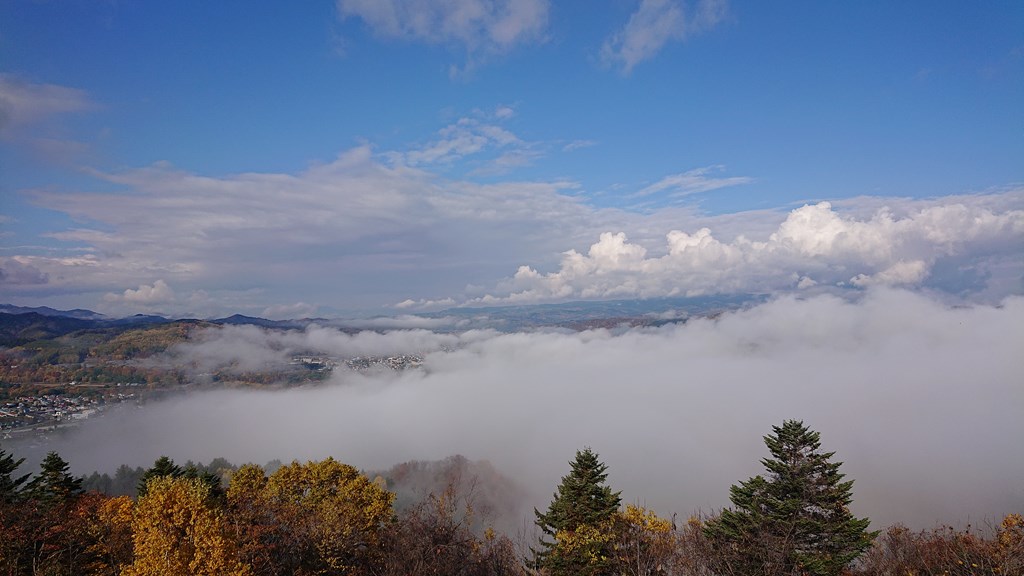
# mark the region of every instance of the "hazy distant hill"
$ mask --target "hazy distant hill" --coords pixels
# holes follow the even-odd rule
[[[47,309],[50,313],[30,312],[17,313],[0,312],[0,346],[10,347],[17,346],[40,340],[49,340],[84,330],[101,330],[115,328],[128,328],[172,322],[160,316],[140,315],[116,319],[112,319],[86,311],[68,311],[77,315],[66,315],[62,311]],[[4,306],[5,309],[17,309],[18,307]]]
[[[5,304],[0,304],[0,313],[14,314],[35,313],[45,316],[64,317],[81,319],[86,320],[101,320],[107,318],[104,315],[90,310],[76,309],[67,311],[54,309],[49,307],[24,307]]]
[[[583,301],[512,306],[453,308],[434,313],[423,314],[424,317],[438,318],[447,316],[464,318],[502,331],[514,331],[539,327],[561,327],[576,330],[583,330],[602,327],[609,328],[617,325],[646,326],[658,325],[692,316],[706,316],[764,301],[765,297],[757,295],[715,295],[711,296],[684,298],[660,298],[641,300]]]
[[[9,347],[18,346],[38,340],[51,339],[77,331],[95,327],[96,321],[55,315],[51,316],[41,314],[35,311],[27,313],[0,313],[0,346]]]
[[[279,329],[302,329],[315,321],[310,319],[288,320],[281,320],[279,321],[236,314],[225,318],[210,320],[211,323],[223,325],[253,325],[266,328]]]
[[[427,320],[455,319],[454,323],[429,325],[434,330],[464,330],[474,328],[490,328],[502,331],[514,331],[545,327],[556,327],[577,330],[623,326],[653,326],[680,321],[689,316],[705,316],[763,301],[763,297],[751,295],[668,298],[643,300],[588,301],[500,307],[452,308],[437,312],[394,318],[380,317],[375,321],[313,318],[274,320],[237,314],[222,318],[203,321],[167,319],[161,316],[140,314],[123,318],[111,318],[89,310],[78,309],[65,311],[44,307],[32,308],[0,304],[0,346],[11,347],[39,340],[49,340],[81,330],[98,330],[114,328],[135,328],[180,322],[201,322],[217,325],[251,325],[273,330],[302,330],[313,324],[332,327],[350,333],[366,329],[381,330],[422,327],[421,323],[403,321],[409,318]]]

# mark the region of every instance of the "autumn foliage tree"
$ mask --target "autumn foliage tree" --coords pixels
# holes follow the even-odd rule
[[[978,530],[969,525],[961,530],[948,526],[920,531],[914,531],[902,525],[892,526],[882,534],[858,562],[853,574],[860,576],[903,576],[909,574],[924,576],[987,576],[1024,574],[1024,518],[1019,514],[1009,514],[994,529]]]
[[[461,492],[456,484],[452,482],[441,494],[431,494],[424,500],[404,511],[383,532],[382,562],[376,575],[385,576],[449,575],[456,576],[525,576],[525,570],[510,540],[487,527],[481,535],[473,533],[476,512],[474,508],[472,491]]]
[[[257,466],[243,466],[233,475],[227,497],[241,545],[242,556],[259,569],[259,574],[313,574],[330,573],[363,574],[378,560],[381,528],[393,518],[392,502],[395,496],[350,466],[329,458],[320,462],[294,463],[280,468],[267,478]]]
[[[676,530],[672,522],[658,516],[655,512],[640,506],[630,504],[615,516],[612,542],[614,573],[626,576],[649,576],[677,573],[675,566],[678,558],[679,540]]]
[[[132,563],[134,554],[132,527],[133,514],[135,505],[131,498],[124,496],[109,497],[92,491],[80,499],[73,522],[84,532],[85,549],[80,565],[84,574],[115,576],[121,573],[122,569]]]
[[[240,561],[223,512],[214,504],[209,485],[198,479],[161,476],[148,481],[146,495],[140,498],[135,509],[132,527],[134,538],[134,562],[123,571],[124,576],[248,576],[252,571]]]

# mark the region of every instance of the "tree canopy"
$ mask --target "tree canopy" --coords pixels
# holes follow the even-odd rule
[[[575,459],[570,462],[571,471],[562,480],[547,511],[543,513],[535,509],[536,523],[543,533],[554,540],[541,539],[541,549],[534,551],[536,566],[548,569],[553,574],[600,574],[607,564],[611,542],[611,523],[620,505],[620,492],[614,492],[605,483],[607,476],[607,467],[589,447],[577,452]]]
[[[838,471],[842,462],[831,462],[834,452],[820,452],[819,433],[811,430],[800,421],[788,420],[780,426],[773,426],[773,434],[763,437],[772,457],[761,460],[767,471],[766,477],[759,475],[730,488],[730,498],[734,506],[707,522],[704,531],[731,571],[746,574],[811,574],[817,576],[834,576],[870,546],[877,533],[868,531],[869,520],[854,517],[848,507],[852,500],[852,481],[843,481],[844,475]]]

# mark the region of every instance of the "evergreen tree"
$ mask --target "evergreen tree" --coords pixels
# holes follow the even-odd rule
[[[853,480],[844,482],[839,463],[829,462],[835,452],[820,453],[819,433],[812,431],[799,421],[788,420],[781,427],[773,426],[774,434],[763,438],[773,457],[761,460],[767,471],[767,477],[757,476],[730,488],[733,506],[706,523],[705,532],[728,569],[723,571],[744,574],[781,575],[808,574],[816,576],[839,575],[843,568],[870,546],[877,532],[868,532],[869,520],[855,518],[849,510]]]
[[[145,471],[142,467],[133,468],[129,466],[122,464],[117,469],[113,478],[110,495],[119,495],[136,496],[139,482]]]
[[[69,472],[69,465],[55,452],[50,451],[41,464],[41,472],[31,480],[25,490],[31,498],[45,505],[50,506],[66,503],[84,493],[82,486],[83,479],[72,476]]]
[[[223,502],[225,495],[220,476],[214,473],[204,469],[189,461],[184,468],[176,464],[173,460],[166,456],[162,456],[155,461],[154,466],[144,472],[138,482],[137,487],[137,495],[141,497],[146,495],[148,490],[147,485],[152,479],[163,477],[197,479],[208,486],[212,497],[219,502]]]
[[[13,454],[9,454],[0,448],[0,504],[13,502],[17,497],[22,484],[26,482],[31,474],[26,474],[19,476],[14,476],[15,470],[24,462],[24,458],[14,459]]]
[[[27,533],[28,504],[24,498],[23,484],[28,480],[29,474],[15,475],[15,471],[24,462],[23,458],[17,459],[0,448],[0,574],[18,574],[25,557],[29,539]]]
[[[139,480],[137,486],[137,495],[140,497],[145,496],[148,490],[147,486],[150,481],[155,478],[165,477],[178,478],[183,474],[182,468],[174,463],[172,459],[166,456],[161,456],[155,461],[153,466],[145,471]]]
[[[601,574],[608,564],[608,548],[611,544],[610,524],[620,505],[620,494],[604,484],[607,476],[607,467],[589,447],[577,452],[574,461],[570,462],[571,472],[562,479],[546,514],[535,509],[536,524],[550,540],[541,539],[541,550],[533,550],[537,567],[546,569],[552,574]]]

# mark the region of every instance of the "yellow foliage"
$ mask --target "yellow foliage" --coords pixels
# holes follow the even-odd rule
[[[251,576],[251,570],[237,560],[234,543],[227,533],[224,517],[211,503],[209,486],[197,479],[158,477],[150,481],[147,494],[138,500],[132,522],[135,550],[135,562],[122,573],[127,576]]]
[[[658,516],[652,511],[640,506],[627,505],[626,510],[618,514],[616,524],[615,557],[620,574],[658,574],[664,572],[673,560],[677,541],[671,522]]]
[[[301,464],[297,462],[281,467],[268,478],[260,468],[250,465],[241,467],[233,476],[227,493],[233,509],[260,523],[260,514],[274,518],[264,531],[280,531],[279,537],[243,537],[243,545],[246,558],[270,557],[268,561],[302,566],[304,573],[318,573],[332,571],[357,572],[379,548],[381,527],[393,517],[392,505],[395,495],[383,488],[383,483],[371,481],[353,467],[330,458],[323,461]],[[240,531],[254,534],[252,527],[240,526]],[[262,561],[252,560],[257,565]]]
[[[132,553],[132,527],[134,503],[128,495],[108,498],[103,498],[96,509],[95,515],[88,522],[87,528],[90,538],[90,544],[87,551],[88,555],[96,559],[89,567],[92,573],[116,573],[121,563],[130,562]]]
[[[997,531],[998,553],[1002,569],[1001,572],[1007,574],[1024,572],[1024,517],[1020,514],[1008,514],[1002,521]]]
[[[268,496],[272,501],[298,507],[316,516],[324,532],[322,545],[330,548],[332,540],[347,539],[358,533],[363,545],[376,545],[379,525],[391,518],[394,495],[368,479],[351,466],[329,458],[323,461],[304,464],[295,462],[279,469],[268,479],[265,489]]]
[[[558,531],[555,535],[557,546],[553,551],[553,555],[565,558],[585,559],[587,565],[593,566],[601,565],[608,560],[604,552],[613,537],[612,531],[606,526],[597,527],[585,524],[572,531]]]
[[[629,525],[643,531],[658,534],[667,534],[672,530],[671,522],[658,516],[652,511],[642,507],[629,504],[626,508],[625,512],[621,513],[623,520]]]

